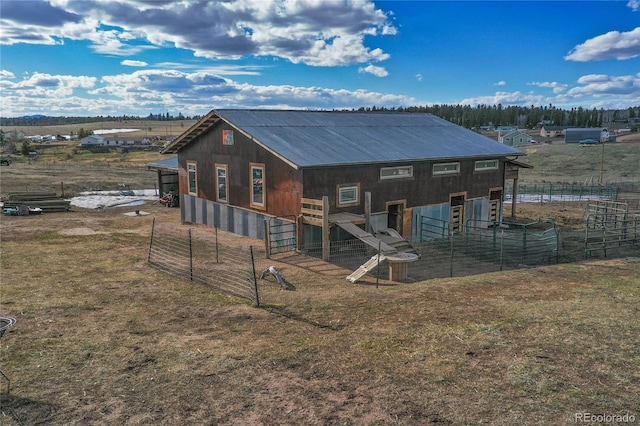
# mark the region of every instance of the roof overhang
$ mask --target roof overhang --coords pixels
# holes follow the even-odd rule
[[[506,162],[516,167],[521,168],[532,169],[535,168],[531,165],[518,161],[510,159],[506,159],[508,160]]]
[[[161,153],[165,154],[170,153],[176,153],[208,130],[221,119],[213,110],[204,117],[184,132],[177,138],[163,149]]]
[[[176,157],[166,159],[157,161],[149,163],[147,165],[148,170],[157,171],[178,172],[178,158]]]

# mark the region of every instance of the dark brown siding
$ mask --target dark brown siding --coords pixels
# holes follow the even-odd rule
[[[478,172],[474,171],[475,160],[461,160],[461,170],[459,174],[442,176],[432,175],[432,162],[349,166],[345,167],[304,169],[304,198],[320,199],[324,195],[328,196],[332,212],[337,211],[364,213],[364,192],[372,192],[372,211],[385,211],[387,201],[406,200],[406,208],[443,203],[449,201],[449,195],[453,193],[467,192],[466,199],[489,197],[489,188],[503,187],[502,169],[505,162],[500,161],[500,170]],[[337,186],[341,184],[357,184],[360,184],[360,206],[336,209]],[[414,170],[413,178],[403,179],[379,180],[380,167],[389,167],[413,164]]]
[[[181,171],[180,188],[181,193],[187,193],[186,168],[187,161],[197,161],[198,197],[216,201],[215,164],[226,164],[228,168],[228,190],[229,204],[250,209],[251,186],[250,177],[250,163],[265,164],[265,174],[266,210],[261,210],[268,214],[282,217],[292,215],[298,215],[300,208],[300,200],[302,192],[301,172],[297,171],[281,159],[273,155],[249,139],[240,132],[233,129],[225,123],[221,123],[179,152],[179,163]],[[231,147],[222,144],[222,129],[229,130],[234,130],[234,143]]]

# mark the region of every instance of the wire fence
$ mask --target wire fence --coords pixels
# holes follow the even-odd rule
[[[251,301],[256,307],[260,304],[256,287],[254,264],[252,258],[254,254],[252,246],[244,246],[233,247],[218,244],[217,233],[215,229],[213,236],[206,230],[177,227],[160,224],[153,220],[152,230],[148,258],[150,264],[169,273],[209,287],[217,291],[242,298]]]
[[[635,199],[639,199],[640,189],[640,181],[627,181],[625,182],[606,182],[601,185],[597,184],[574,182],[558,182],[554,183],[548,182],[536,182],[528,184],[519,184],[517,188],[516,195],[517,202],[524,203],[569,202],[600,200],[617,200],[620,198],[626,198],[630,196]],[[505,202],[511,202],[513,197],[513,185],[508,183],[505,186]]]
[[[356,238],[331,242],[328,262],[323,260],[322,242],[296,247],[292,238],[295,233],[295,224],[275,225],[266,244],[204,226],[191,228],[160,224],[154,220],[148,258],[150,264],[169,273],[208,287],[215,291],[244,299],[256,306],[270,309],[317,325],[332,326],[322,314],[324,304],[333,304],[342,297],[352,297],[354,287],[349,281],[371,286],[387,286],[399,282],[409,282],[448,277],[456,277],[560,263],[576,262],[584,259],[640,255],[640,212],[630,211],[625,203],[597,202],[586,211],[585,229],[559,230],[553,221],[547,219],[529,223],[468,223],[458,232],[448,232],[449,226],[427,217],[421,219],[424,226],[420,242],[414,243],[411,257],[407,258],[386,254]],[[218,233],[225,235],[221,244]]]

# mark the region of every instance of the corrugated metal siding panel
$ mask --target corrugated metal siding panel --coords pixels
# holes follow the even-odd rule
[[[262,214],[211,201],[188,195],[183,195],[182,221],[185,223],[195,223],[217,228],[221,230],[256,239],[264,240],[264,221],[271,217]]]
[[[266,147],[300,167],[438,159],[448,159],[478,157],[500,157],[510,155],[523,155],[521,151],[499,143],[486,137],[429,114],[407,113],[370,113],[234,110],[218,110],[218,114],[226,120],[249,134]]]

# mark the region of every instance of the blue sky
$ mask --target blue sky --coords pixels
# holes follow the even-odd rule
[[[150,113],[201,115],[217,108],[351,109],[366,106],[398,107],[439,104],[547,106],[617,109],[640,105],[640,0],[608,1],[491,1],[247,0],[208,1],[118,0],[0,0],[0,116],[9,117],[36,114],[59,116],[132,115],[146,116]]]

